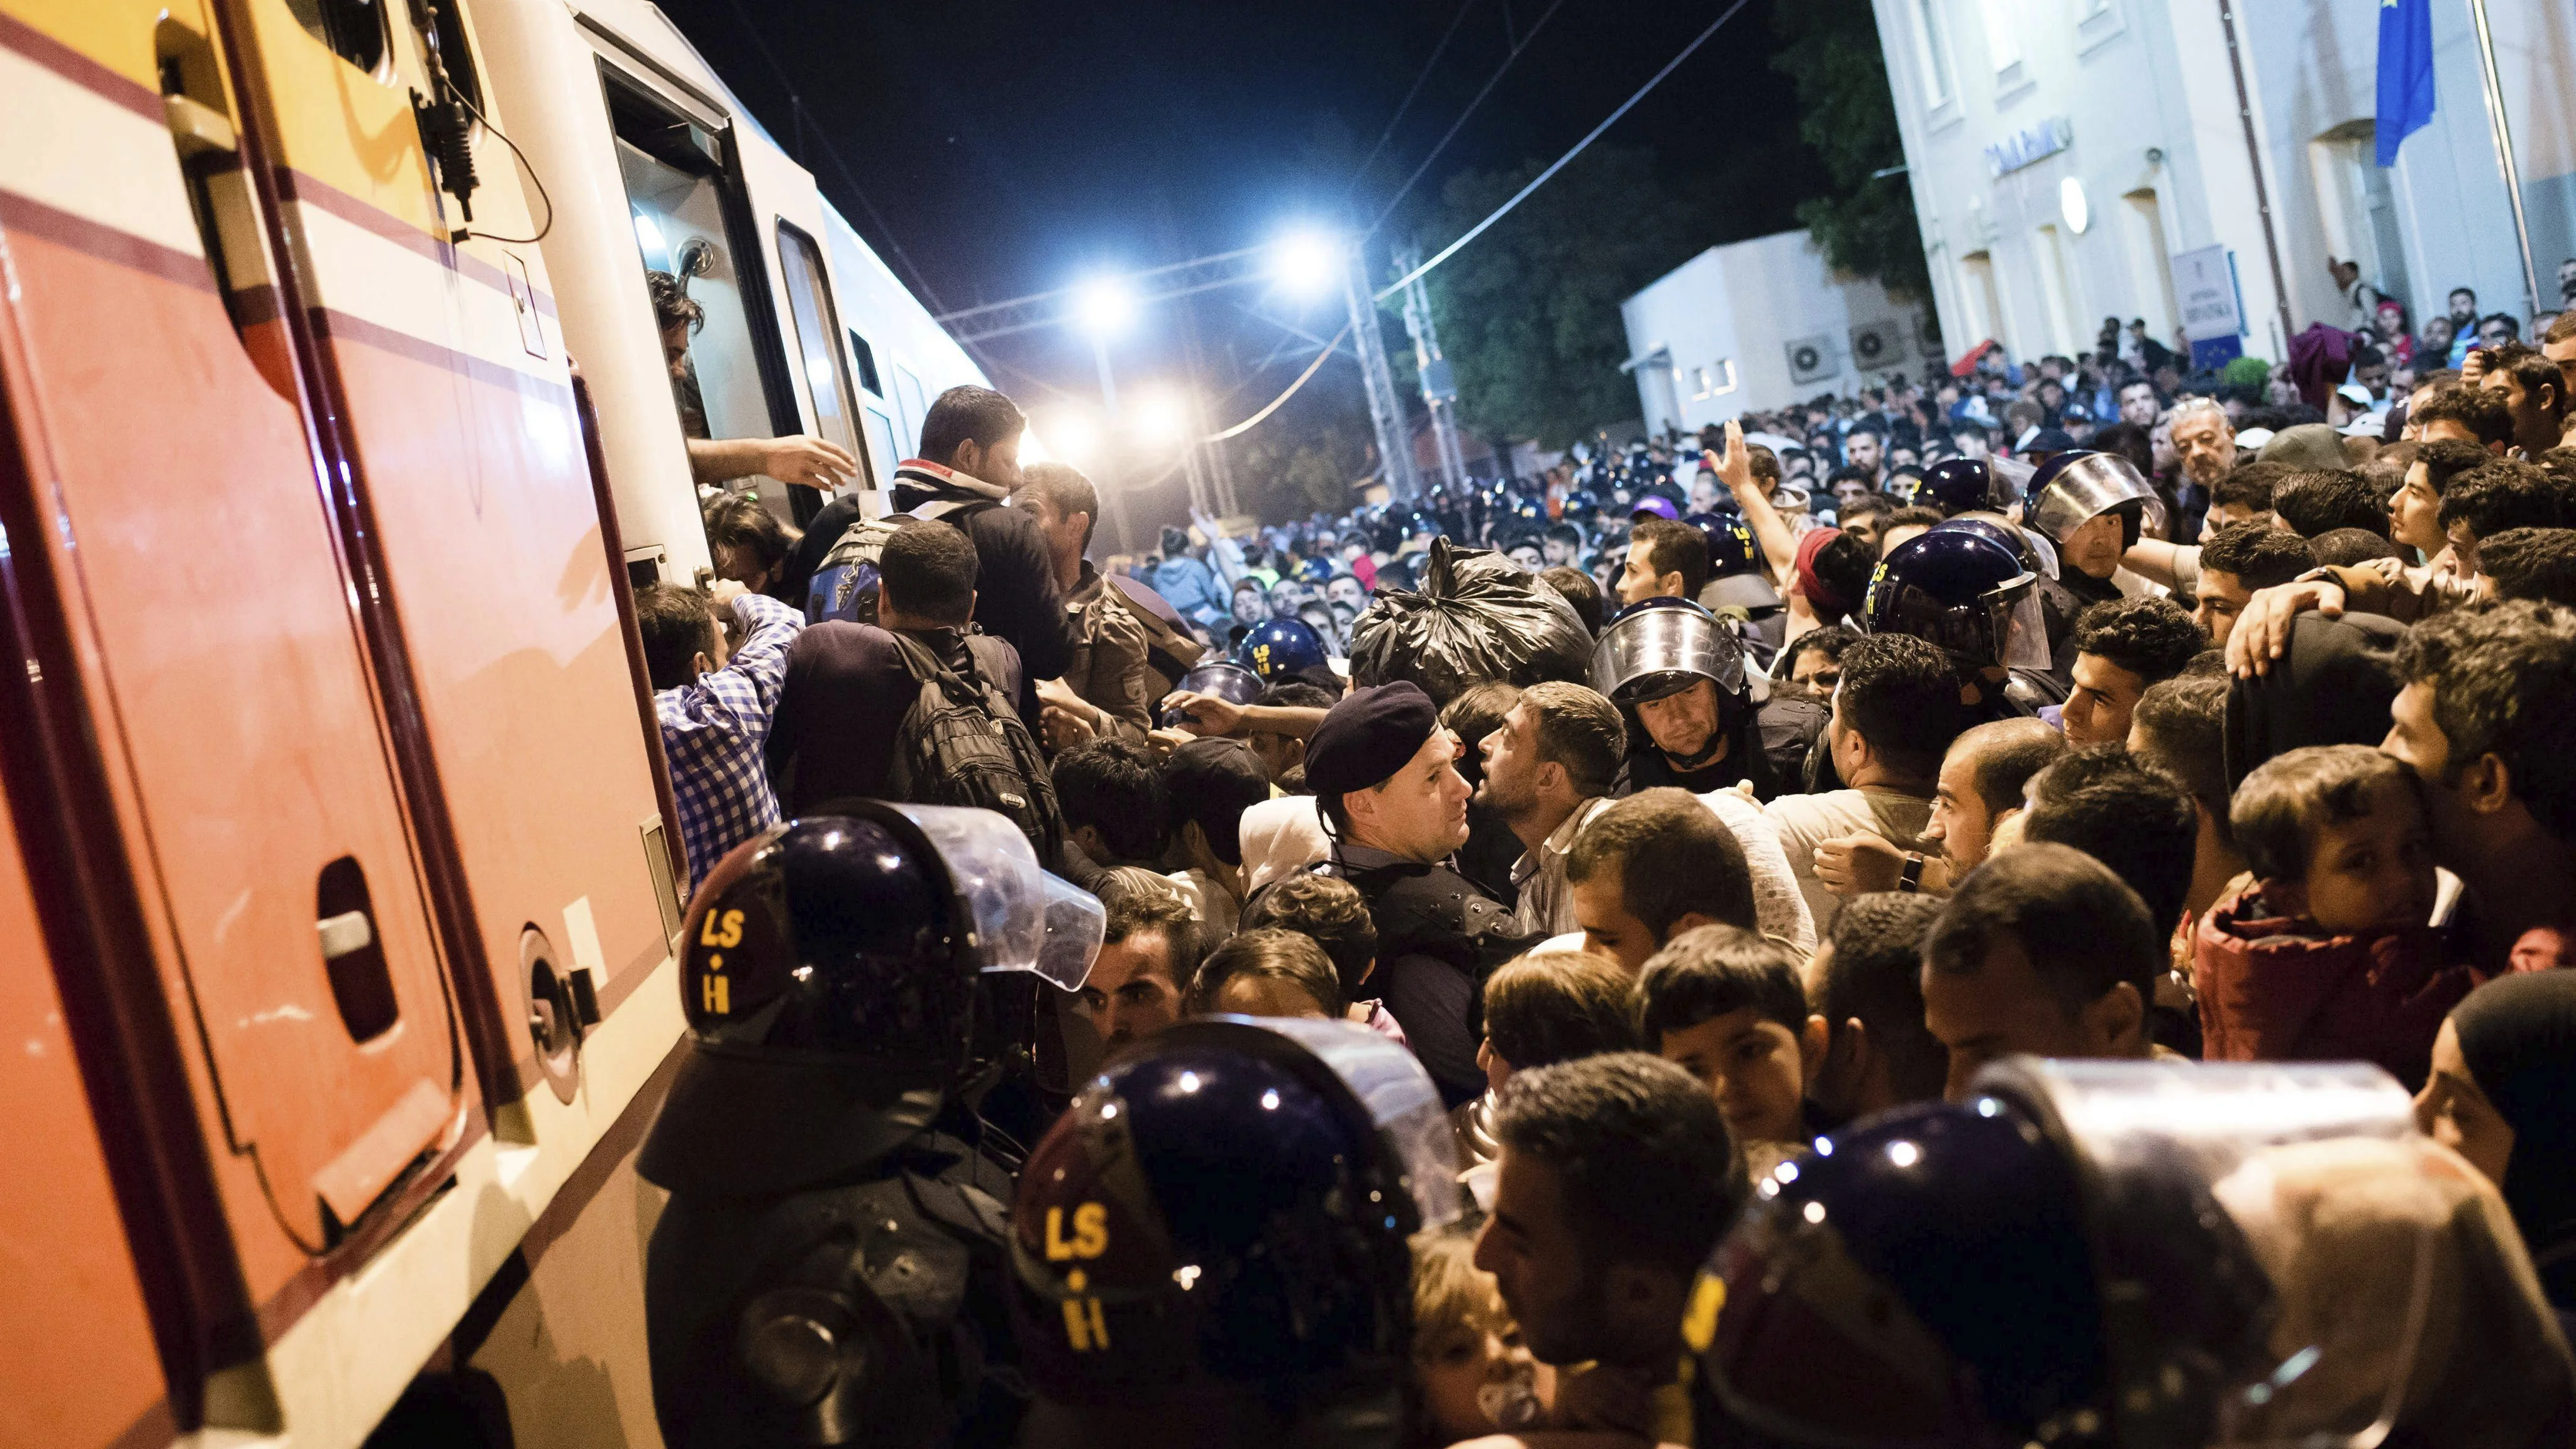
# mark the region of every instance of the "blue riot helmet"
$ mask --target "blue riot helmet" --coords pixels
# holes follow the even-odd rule
[[[2076,529],[2104,513],[2116,513],[2121,521],[2123,550],[2136,545],[2148,521],[2161,527],[2166,517],[2163,501],[2131,461],[2116,454],[2081,450],[2056,453],[2038,466],[2028,481],[2026,517],[2033,527],[2063,548]]]
[[[1242,663],[1221,656],[1203,660],[1188,671],[1175,686],[1175,692],[1189,692],[1214,696],[1239,705],[1249,705],[1255,702],[1266,686],[1261,676]],[[1179,727],[1183,718],[1177,711],[1165,709],[1158,712],[1158,726],[1165,728]]]
[[[1711,581],[1701,592],[1700,602],[1711,608],[1771,609],[1783,603],[1770,579],[1758,544],[1740,516],[1732,514],[1694,513],[1685,520],[1699,529],[1708,548],[1711,565]]]
[[[1012,1215],[1013,1325],[1023,1371],[1038,1397],[1023,1443],[1099,1443],[1082,1429],[1092,1416],[1134,1426],[1160,1408],[1219,1400],[1275,1422],[1376,1424],[1375,1433],[1251,1433],[1242,1443],[1399,1443],[1401,1389],[1410,1367],[1410,1235],[1460,1216],[1453,1135],[1430,1077],[1406,1049],[1363,1028],[1337,1021],[1219,1017],[1183,1022],[1133,1046],[1106,1066],[1037,1144],[1023,1169]],[[1187,1442],[1186,1435],[1158,1431],[1144,1443]]]
[[[988,811],[852,800],[764,831],[720,860],[694,893],[684,924],[680,980],[689,1048],[639,1160],[639,1172],[662,1187],[739,1196],[788,1191],[863,1166],[926,1127],[977,1059],[979,1015],[990,1008],[978,982],[989,973],[1035,973],[1066,993],[1080,988],[1102,938],[1099,903],[1042,870],[1026,838],[1006,818]]]
[[[1252,629],[1237,651],[1237,660],[1266,684],[1289,682],[1304,670],[1329,668],[1327,648],[1315,629],[1297,618],[1274,618]]]
[[[1943,460],[1930,466],[1919,485],[1915,501],[1940,509],[1946,516],[1995,506],[1995,483],[1986,459],[1960,457]]]
[[[1299,574],[1306,582],[1320,587],[1329,582],[1334,572],[1334,566],[1331,560],[1320,557],[1311,557],[1304,560],[1299,569]]]
[[[2050,1061],[2018,1056],[1984,1069],[1964,1102],[1901,1108],[1819,1141],[1813,1155],[1770,1172],[1698,1283],[1683,1331],[1698,1357],[1699,1443],[1969,1449],[2037,1444],[2115,1449],[2242,1449],[2253,1445],[2414,1443],[2409,1417],[2455,1425],[2475,1389],[2429,1392],[2430,1380],[2457,1372],[2458,1340],[2426,1332],[2425,1313],[2511,1316],[2510,1293],[2476,1308],[2436,1306],[2469,1290],[2446,1269],[2460,1240],[2456,1162],[2413,1133],[2403,1088],[2369,1065],[2230,1063],[2180,1069],[2152,1061]],[[2498,1426],[2497,1443],[2530,1437]]]
[[[1567,494],[1563,501],[1562,509],[1565,521],[1585,521],[1590,519],[1599,511],[1600,503],[1596,495],[1588,489],[1578,487]]]
[[[1954,516],[1932,527],[1938,530],[1975,532],[2012,550],[2028,570],[2048,579],[2058,578],[2059,562],[2055,549],[2045,536],[2014,524],[2004,515],[1986,511],[1978,511]]]
[[[2050,661],[2037,579],[2010,547],[1975,530],[1940,528],[1906,541],[1882,559],[1873,575],[1862,613],[1870,632],[1913,635],[1939,646],[1968,675],[1993,667],[2046,670]]]

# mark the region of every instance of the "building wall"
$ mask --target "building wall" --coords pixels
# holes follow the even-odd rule
[[[1918,377],[1941,360],[1922,351],[1922,308],[1896,304],[1872,281],[1833,277],[1807,232],[1793,231],[1710,249],[1641,290],[1621,304],[1644,419],[1650,431],[1691,430],[1822,393],[1848,393],[1893,371]],[[1817,365],[1793,371],[1792,353],[1807,349]],[[1862,356],[1870,337],[1883,348],[1876,357]]]
[[[2145,317],[2159,339],[2173,340],[2169,257],[2215,243],[2231,249],[2247,327],[2245,350],[2275,359],[2285,354],[2279,297],[2286,290],[2291,329],[2343,318],[2325,257],[2359,257],[2373,283],[2405,301],[2417,321],[2455,284],[2475,287],[2484,309],[2525,313],[2523,270],[2488,116],[2467,4],[2434,4],[2438,112],[2384,174],[2373,165],[2378,7],[2327,0],[2235,0],[2233,7],[2278,253],[2278,288],[2216,0],[1874,0],[1943,334],[1953,358],[1990,336],[2021,357],[2090,346],[2104,316]],[[2490,3],[2506,113],[2513,121],[2545,308],[2555,308],[2557,259],[2576,253],[2576,20],[2555,6]],[[2063,148],[1996,176],[1987,149],[2036,129],[2064,136]],[[2075,231],[2063,188],[2070,178],[2083,190],[2087,226]]]

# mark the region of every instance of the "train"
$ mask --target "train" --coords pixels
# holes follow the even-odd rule
[[[641,1263],[660,1197],[632,1168],[684,1037],[673,954],[687,874],[633,614],[635,588],[700,579],[710,564],[683,403],[658,335],[647,271],[679,277],[706,316],[687,353],[699,430],[714,438],[812,434],[847,448],[876,494],[942,388],[989,381],[665,16],[640,0],[0,0],[0,642],[0,1094],[13,1126],[0,1195],[0,1445],[50,1446],[462,1444],[653,1445]],[[757,476],[737,483],[799,518],[823,495]]]

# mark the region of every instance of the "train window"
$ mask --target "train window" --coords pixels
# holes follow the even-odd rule
[[[288,9],[310,34],[344,60],[372,76],[387,62],[386,22],[381,0],[287,0]]]
[[[820,249],[809,235],[782,219],[777,222],[779,261],[799,352],[799,360],[814,406],[818,434],[858,455],[861,450],[852,420],[857,407],[836,341],[840,333]],[[859,487],[874,488],[863,457]]]
[[[856,329],[850,329],[848,335],[857,369],[859,384],[867,393],[882,397],[884,393],[872,347]]]
[[[428,50],[469,107],[479,115],[485,104],[477,70],[461,12],[461,0],[411,0],[412,19]]]
[[[926,408],[922,386],[916,376],[899,362],[893,366],[899,395],[897,400],[904,414],[904,435],[917,443],[922,425],[926,419]]]
[[[630,207],[631,224],[657,305],[668,304],[665,313],[695,320],[665,330],[674,397],[685,435],[692,440],[774,436],[770,407],[759,370],[744,277],[732,256],[719,172],[700,155],[686,126],[633,125],[627,108],[614,107],[617,156]]]
[[[897,446],[892,423],[884,412],[873,406],[862,408],[861,419],[871,457],[876,461],[871,465],[881,471],[897,466],[905,455]]]

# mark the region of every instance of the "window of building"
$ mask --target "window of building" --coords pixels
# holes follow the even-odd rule
[[[1937,109],[1948,104],[1953,98],[1946,39],[1942,32],[1938,0],[1914,0],[1914,34],[1917,65],[1928,108]]]
[[[1739,385],[1736,367],[1731,357],[1715,362],[1715,381],[1711,389],[1711,394],[1721,396],[1736,391]]]
[[[2039,277],[2049,333],[2048,347],[2070,356],[2081,349],[2077,302],[2067,262],[2065,236],[2060,227],[2054,223],[2039,226],[2034,235]]]
[[[1694,377],[1694,390],[1691,396],[1693,400],[1703,400],[1711,396],[1711,379],[1710,370],[1705,367],[1695,367],[1693,371]]]
[[[2159,197],[2153,189],[2141,189],[2124,194],[2115,215],[2131,276],[2140,280],[2135,292],[2137,310],[2132,315],[2147,320],[2150,338],[2169,346],[2177,314],[2171,269],[2162,222]]]
[[[1977,0],[1991,66],[1999,77],[2019,66],[2023,60],[2017,0]]]

